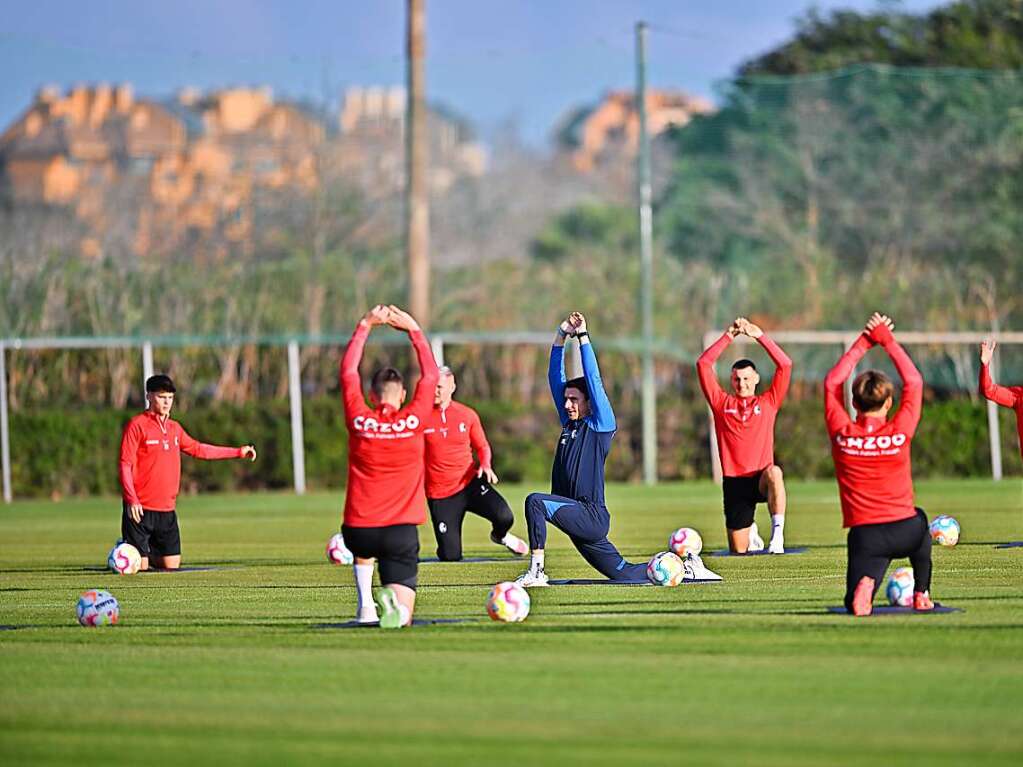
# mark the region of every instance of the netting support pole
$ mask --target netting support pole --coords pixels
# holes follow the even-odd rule
[[[145,392],[145,382],[154,374],[153,351],[152,343],[149,341],[144,341],[142,349],[143,379],[143,395]]]
[[[2,476],[2,490],[4,502],[8,504],[12,502],[10,454],[8,416],[8,403],[6,365],[6,345],[0,341],[0,464]]]
[[[303,495],[306,490],[306,483],[304,459],[304,438],[302,414],[301,369],[298,342],[293,340],[288,342],[288,361],[291,428],[293,463],[294,487],[296,494]]]
[[[717,484],[723,483],[723,473],[717,441],[713,411],[708,407],[708,426],[710,455],[713,481]],[[717,336],[712,332],[708,332],[703,339],[703,348],[706,349],[717,340]]]
[[[431,338],[431,348],[436,363],[438,367],[444,367],[444,341],[442,336],[438,335]]]
[[[1001,448],[1000,428],[997,403],[986,400],[988,428],[990,446],[992,479],[999,482],[1003,477],[1003,470]]]

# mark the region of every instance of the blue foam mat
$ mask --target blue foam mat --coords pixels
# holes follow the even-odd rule
[[[736,554],[731,552],[727,549],[716,550],[703,555],[713,557],[731,557],[768,556],[774,556],[795,555],[804,553],[809,549],[806,547],[787,547],[782,555],[774,555],[769,553],[766,549],[754,552],[748,552],[744,554]]]
[[[485,556],[481,557],[465,557],[460,560],[452,561],[443,561],[436,557],[419,558],[418,564],[439,563],[449,564],[468,563],[490,563],[503,562],[522,561],[524,557],[506,556]]]
[[[999,544],[994,547],[997,549],[1020,548],[1023,548],[1023,541],[1017,541],[1013,542],[1010,542]]]
[[[147,570],[141,571],[137,574],[168,574],[175,573],[198,572],[239,569],[239,567],[200,566],[184,566],[175,569],[151,568]]]
[[[621,580],[599,579],[550,579],[548,585],[592,585],[615,586],[655,586],[647,579],[639,580]],[[685,580],[679,585],[710,583],[719,583],[723,581],[715,580]]]
[[[367,623],[361,623],[355,620],[338,623],[326,623],[316,624],[313,628],[322,629],[365,629],[370,628],[374,629],[379,628],[379,622]],[[411,626],[443,625],[475,622],[473,620],[467,619],[424,619],[414,618]]]
[[[935,603],[934,609],[930,611],[916,611],[911,607],[893,606],[889,605],[873,606],[872,615],[919,615],[942,614],[959,612],[963,612],[963,608],[950,607]],[[828,613],[848,615],[854,617],[848,612],[844,606],[831,606],[827,608]]]

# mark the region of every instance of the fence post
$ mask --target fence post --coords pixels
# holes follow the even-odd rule
[[[293,340],[288,342],[288,360],[291,427],[293,462],[294,486],[296,494],[301,495],[305,493],[306,487],[306,482],[304,460],[304,438],[302,414],[302,398],[300,368],[299,346],[297,341]]]
[[[1000,481],[1003,477],[1003,472],[1000,435],[1000,426],[998,414],[998,404],[990,400],[986,400],[987,416],[990,448],[992,477],[994,481]]]
[[[431,348],[436,363],[438,367],[444,367],[444,343],[443,336],[437,335],[432,337],[431,342]]]
[[[0,466],[2,466],[2,489],[4,503],[12,503],[11,474],[9,440],[6,365],[5,361],[6,353],[6,344],[0,341]]]
[[[145,382],[154,374],[153,351],[152,343],[148,340],[143,343],[142,353],[143,355],[143,394],[145,391]]]

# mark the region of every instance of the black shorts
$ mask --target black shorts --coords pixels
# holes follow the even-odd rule
[[[123,503],[122,512],[121,535],[124,541],[138,549],[142,557],[165,556],[178,556],[181,552],[179,527],[175,511],[157,511],[144,509],[141,521],[137,523],[131,518],[128,503]]]
[[[343,524],[342,533],[346,544],[355,557],[377,559],[381,584],[400,584],[412,589],[416,589],[419,547],[418,528],[410,523],[383,527],[353,527]]]
[[[754,521],[756,504],[768,501],[767,497],[760,492],[760,481],[764,471],[745,477],[724,477],[722,486],[726,527],[731,530],[740,530],[750,527]]]
[[[442,561],[457,561],[462,559],[462,527],[466,511],[479,515],[491,523],[491,539],[499,543],[513,526],[514,516],[505,499],[485,479],[473,478],[462,490],[446,498],[427,500],[437,543],[437,556]]]

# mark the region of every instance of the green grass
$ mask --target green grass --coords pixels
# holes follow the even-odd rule
[[[792,485],[787,541],[812,547],[800,556],[706,559],[725,583],[674,588],[560,587],[533,591],[532,613],[524,624],[500,625],[485,618],[484,603],[489,585],[520,574],[522,562],[429,564],[420,568],[419,617],[463,617],[470,622],[391,632],[318,628],[353,616],[355,599],[350,570],[327,565],[322,548],[337,525],[339,497],[270,495],[183,498],[179,507],[186,565],[221,564],[216,571],[119,577],[97,570],[118,532],[120,505],[115,499],[20,503],[0,510],[0,579],[7,630],[0,631],[0,764],[263,764],[342,763],[630,765],[648,763],[795,765],[882,764],[1020,764],[1023,754],[1018,729],[1023,700],[1023,549],[994,549],[995,542],[1023,539],[1023,496],[1018,482],[945,481],[918,483],[918,500],[931,514],[952,513],[963,525],[963,540],[957,548],[936,550],[933,596],[966,612],[948,615],[854,619],[824,612],[842,601],[845,544],[833,482]],[[709,484],[609,488],[613,540],[635,560],[664,547],[669,530],[684,523],[702,530],[708,551],[725,545],[718,490]],[[109,588],[122,603],[121,626],[83,630],[72,615],[77,593],[89,587]],[[554,577],[593,577],[560,532],[552,531],[547,566]],[[467,520],[467,556],[495,553],[480,519]],[[520,510],[526,487],[503,488],[514,508]],[[431,532],[423,528],[423,555],[432,554]]]

